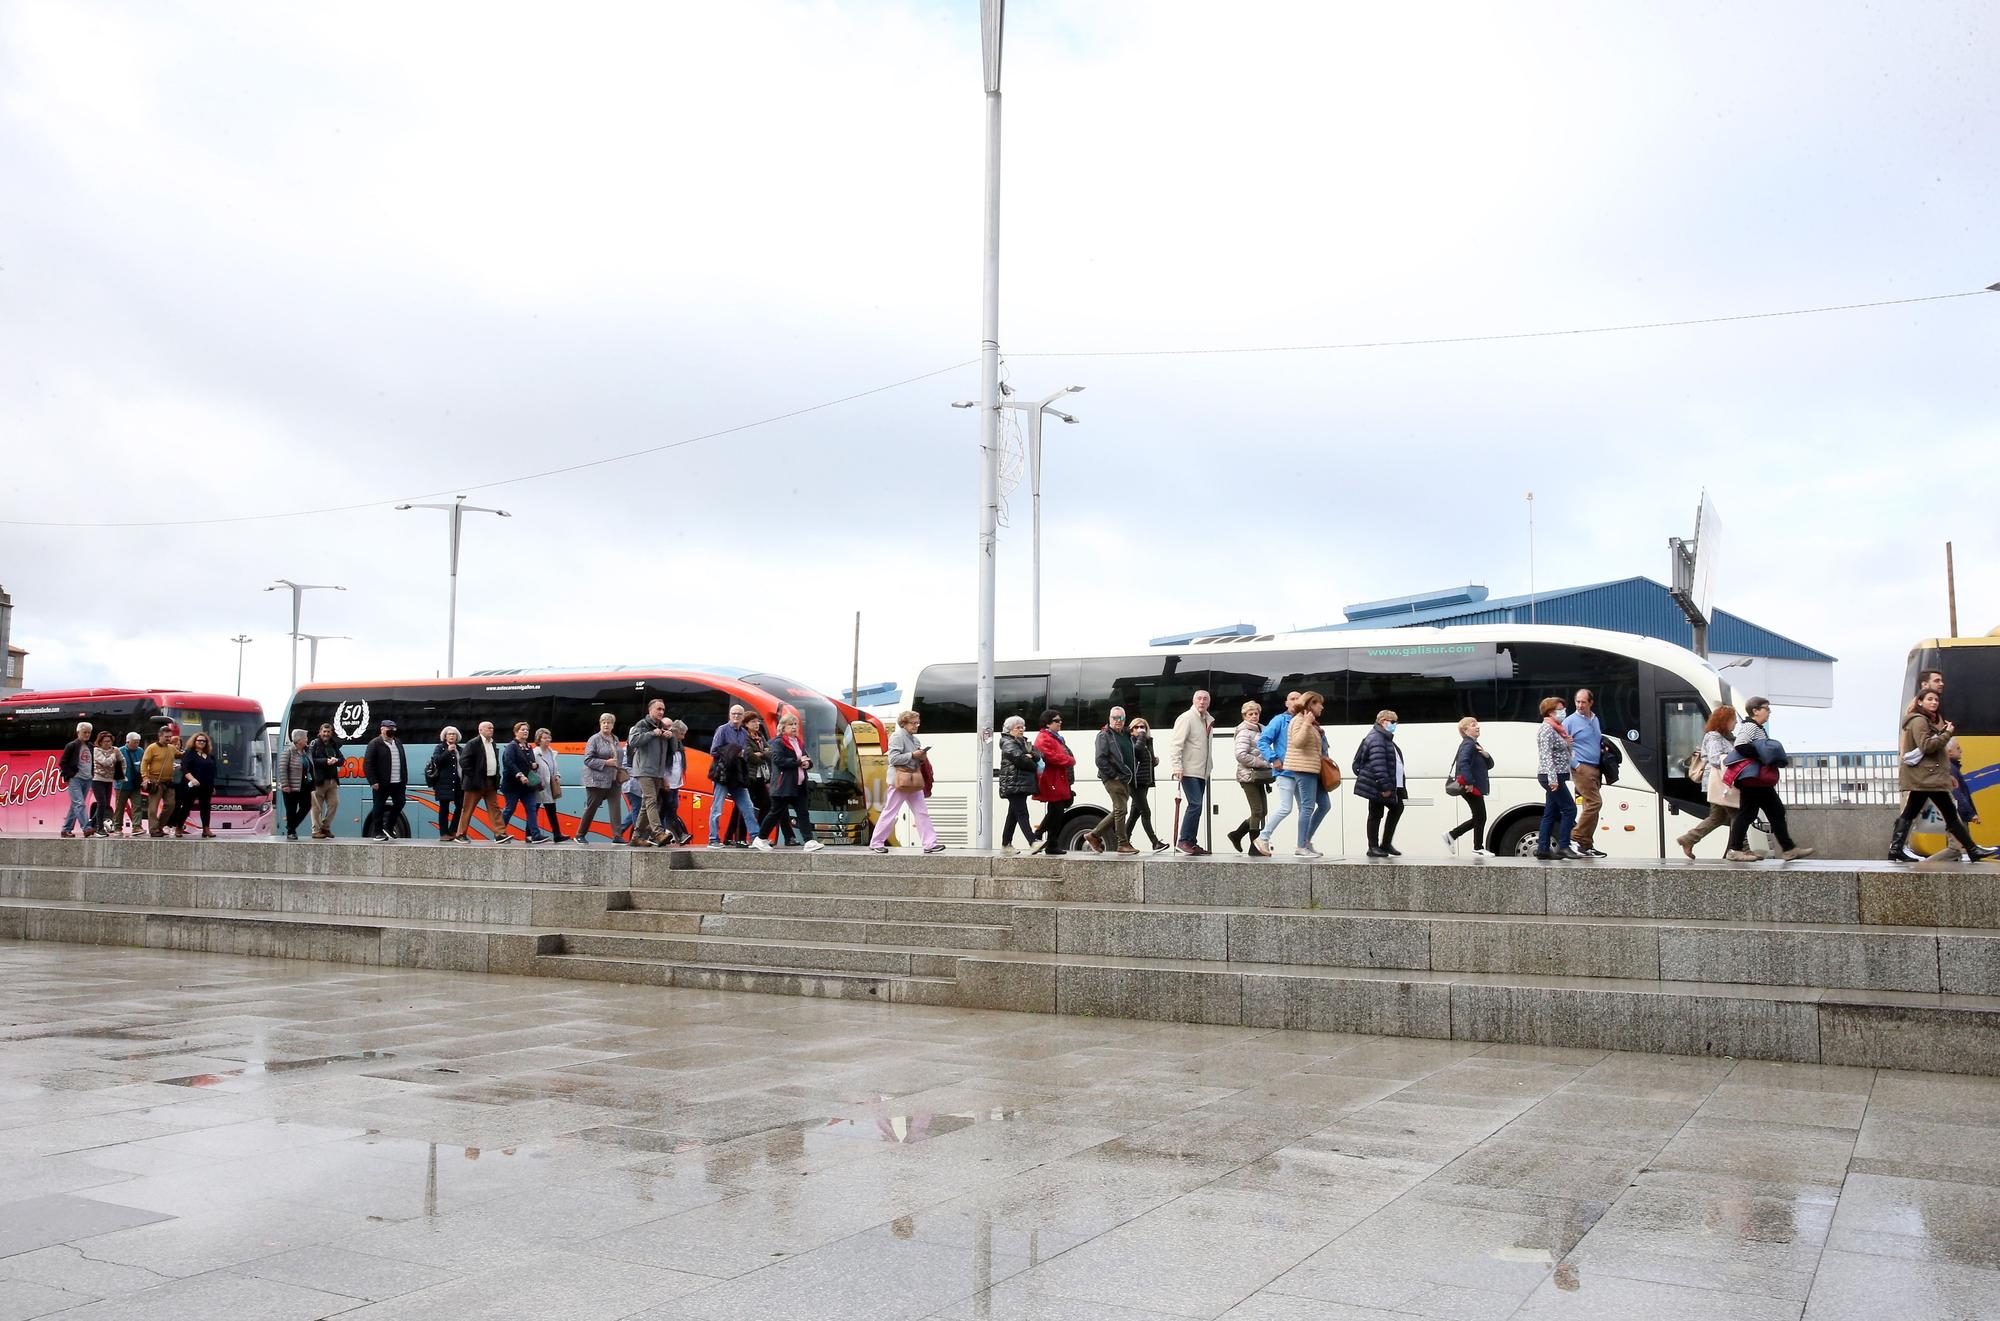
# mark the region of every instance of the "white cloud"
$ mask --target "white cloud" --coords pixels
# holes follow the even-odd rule
[[[1677,7],[1118,3],[1014,3],[1008,29],[1003,340],[1024,391],[1082,381],[1081,425],[1049,435],[1044,636],[1080,650],[1238,618],[1270,626],[1331,621],[1343,603],[1472,579],[1507,594],[1528,586],[1522,491],[1538,491],[1541,587],[1665,570],[1665,536],[1686,532],[1697,491],[1712,488],[1732,529],[1721,603],[1842,658],[1836,710],[1787,717],[1825,746],[1879,744],[1908,643],[1943,627],[1942,541],[1956,539],[1966,629],[2000,624],[1988,477],[2000,413],[1991,365],[2000,300],[1600,337],[1338,353],[1169,359],[1033,359],[1029,350],[1303,343],[1512,331],[1934,293],[1990,283],[2000,201],[1987,86],[2000,49],[1977,10],[1874,10],[1858,4]],[[0,11],[0,513],[18,518],[303,508],[453,489],[707,432],[967,359],[976,351],[981,106],[971,3],[601,5],[554,18],[544,6],[134,7],[24,0]],[[461,667],[677,657],[765,665],[834,687],[846,679],[853,610],[864,609],[864,680],[972,654],[976,458],[970,417],[943,405],[977,389],[972,371],[651,458],[476,494],[518,516],[470,527],[460,618]],[[357,637],[327,646],[321,672],[428,673],[443,660],[440,520],[382,508],[318,520],[82,533],[0,527],[0,563],[35,680],[234,683],[233,632],[251,632],[248,684],[275,705],[287,682],[283,609],[256,589],[278,574],[351,587],[308,603],[307,628]],[[1002,538],[1002,651],[1026,646],[1026,490]]]

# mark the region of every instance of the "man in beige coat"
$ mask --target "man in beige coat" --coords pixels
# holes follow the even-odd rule
[[[1209,715],[1210,693],[1198,689],[1193,695],[1191,707],[1175,720],[1169,740],[1171,771],[1187,801],[1176,845],[1179,851],[1192,856],[1206,856],[1210,851],[1199,844],[1197,830],[1201,817],[1210,773],[1213,718]]]

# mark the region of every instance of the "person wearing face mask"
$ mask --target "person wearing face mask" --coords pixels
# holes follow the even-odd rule
[[[1564,725],[1566,711],[1560,697],[1543,698],[1540,707],[1542,721],[1537,732],[1538,768],[1537,780],[1546,794],[1535,856],[1538,860],[1549,861],[1581,856],[1569,843],[1576,809],[1567,784],[1571,768],[1571,737]]]
[[[1391,710],[1378,711],[1374,725],[1362,741],[1355,755],[1355,794],[1364,798],[1369,804],[1367,823],[1368,858],[1401,857],[1392,840],[1408,795],[1404,759],[1393,738],[1399,722],[1397,713]]]

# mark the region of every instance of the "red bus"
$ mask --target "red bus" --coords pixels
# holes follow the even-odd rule
[[[212,828],[219,833],[262,835],[273,829],[271,777],[263,731],[268,727],[258,702],[243,697],[168,689],[94,688],[17,693],[0,701],[0,830],[32,834],[57,834],[68,807],[67,786],[58,769],[61,748],[75,737],[75,725],[88,720],[95,734],[108,732],[122,749],[127,732],[136,732],[147,745],[155,741],[160,726],[174,724],[184,739],[206,731],[214,745],[219,765],[212,806]]]
[[[612,713],[621,742],[655,697],[665,702],[668,716],[688,725],[686,774],[679,795],[679,815],[699,843],[705,843],[711,799],[708,750],[715,727],[726,722],[731,704],[757,711],[772,732],[784,711],[797,713],[814,767],[809,777],[808,806],[817,837],[824,843],[865,843],[869,822],[862,772],[847,716],[818,691],[769,674],[701,666],[666,665],[599,668],[573,671],[490,670],[461,678],[313,683],[302,687],[291,702],[284,726],[315,737],[321,724],[331,724],[346,747],[336,835],[358,836],[374,805],[362,767],[362,753],[384,718],[394,719],[408,752],[412,782],[398,834],[436,839],[436,800],[422,781],[422,769],[448,725],[470,740],[483,720],[493,722],[498,740],[506,741],[516,721],[551,730],[559,756],[562,787],[558,808],[565,836],[573,834],[583,808],[582,751],[602,712]],[[495,826],[483,809],[473,812],[471,833],[490,838]],[[592,835],[607,838],[611,832],[599,818]],[[519,811],[508,833],[523,837]]]

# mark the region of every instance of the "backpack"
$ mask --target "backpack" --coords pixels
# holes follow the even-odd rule
[[[1600,751],[1600,772],[1602,783],[1606,785],[1617,785],[1622,769],[1624,754],[1617,744],[1607,737],[1602,741]]]

